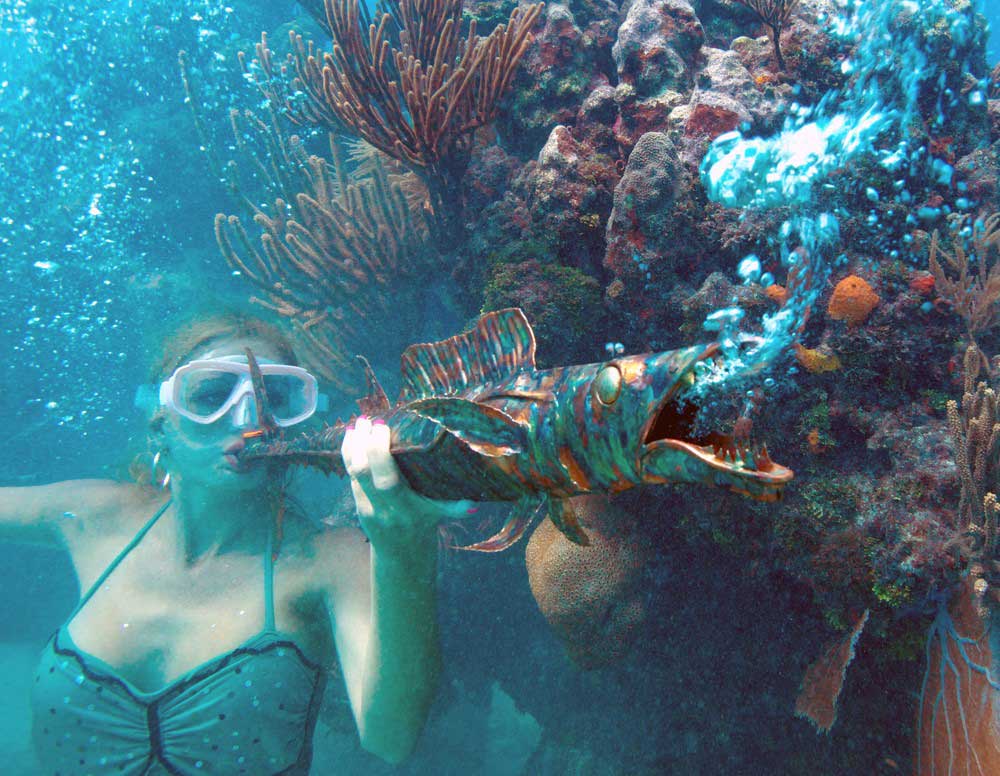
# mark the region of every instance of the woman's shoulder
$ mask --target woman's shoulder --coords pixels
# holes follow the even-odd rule
[[[67,538],[71,539],[75,536],[100,534],[105,535],[137,530],[161,506],[169,499],[169,493],[153,488],[135,483],[110,480],[80,480],[65,484],[75,490],[77,506],[71,515],[74,519],[68,522]]]
[[[151,516],[153,512],[170,499],[170,492],[133,482],[105,481],[100,488],[100,503],[95,511],[106,519],[119,521],[127,525],[136,521],[143,523]]]

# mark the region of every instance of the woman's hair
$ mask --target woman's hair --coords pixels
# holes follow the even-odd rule
[[[230,340],[256,340],[266,342],[274,347],[283,363],[295,365],[299,363],[293,346],[288,336],[275,325],[242,311],[229,310],[185,319],[174,328],[174,332],[163,341],[160,357],[153,362],[150,371],[150,382],[157,385],[170,376],[176,368],[190,359],[197,351],[208,349],[214,344]]]
[[[293,346],[288,336],[276,326],[262,319],[238,310],[225,310],[202,315],[189,316],[173,327],[173,333],[165,338],[160,348],[160,356],[151,363],[148,383],[157,387],[172,374],[177,367],[190,360],[196,352],[211,349],[215,344],[233,340],[254,340],[266,342],[274,347],[283,363],[294,365],[299,363]],[[165,416],[162,408],[157,408],[149,419],[149,430],[154,433],[160,431]]]

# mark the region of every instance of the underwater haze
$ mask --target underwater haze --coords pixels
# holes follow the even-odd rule
[[[33,746],[31,700],[40,654],[81,597],[68,548],[33,535],[2,507],[34,486],[86,478],[148,483],[155,448],[149,412],[165,343],[184,321],[227,309],[253,313],[285,331],[330,402],[316,416],[338,434],[357,413],[387,417],[407,483],[435,499],[483,501],[440,527],[436,606],[442,653],[441,680],[413,755],[393,766],[362,748],[340,668],[330,663],[309,773],[526,776],[1000,774],[1000,416],[1000,34],[999,0],[551,0],[542,5],[484,0],[327,0],[217,3],[210,0],[4,0],[0,5],[0,345],[8,363],[0,380],[0,733],[7,774],[47,774]],[[303,454],[295,501],[313,533],[358,523],[346,481]],[[404,456],[431,438],[447,440],[422,462]],[[317,453],[291,426],[278,444]],[[78,773],[117,772],[81,757]],[[222,762],[203,764],[206,773],[242,772]]]

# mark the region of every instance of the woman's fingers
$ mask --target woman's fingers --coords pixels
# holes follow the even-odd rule
[[[377,421],[371,427],[369,443],[367,449],[367,458],[371,473],[373,485],[378,490],[388,490],[397,486],[400,478],[399,472],[390,452],[391,433],[385,422]]]
[[[374,420],[361,415],[345,432],[341,450],[346,470],[350,477],[352,491],[359,515],[366,518],[374,516],[377,510],[381,513],[388,509],[402,509],[411,517],[420,514],[434,515],[436,520],[466,517],[473,509],[473,501],[437,501],[424,498],[406,488],[401,488],[401,474],[390,452],[391,434],[387,425],[379,419]]]
[[[369,468],[368,453],[371,428],[371,422],[366,416],[361,416],[355,422],[353,428],[348,426],[343,439],[341,451],[346,470],[352,479],[364,475]]]
[[[341,450],[346,470],[352,478],[370,478],[377,490],[386,490],[396,486],[399,481],[399,473],[390,453],[391,434],[387,425],[381,420],[374,421],[362,415],[356,421],[353,427],[349,426],[345,432]]]
[[[390,489],[399,483],[399,474],[389,452],[389,428],[382,422],[376,423],[362,415],[345,432],[341,449],[342,457],[348,474],[358,513],[363,517],[371,517],[375,510],[371,500],[376,492]]]

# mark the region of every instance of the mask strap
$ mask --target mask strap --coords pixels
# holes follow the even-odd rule
[[[149,412],[155,411],[159,406],[159,387],[151,384],[140,384],[136,389],[134,394],[133,403],[135,408]]]

